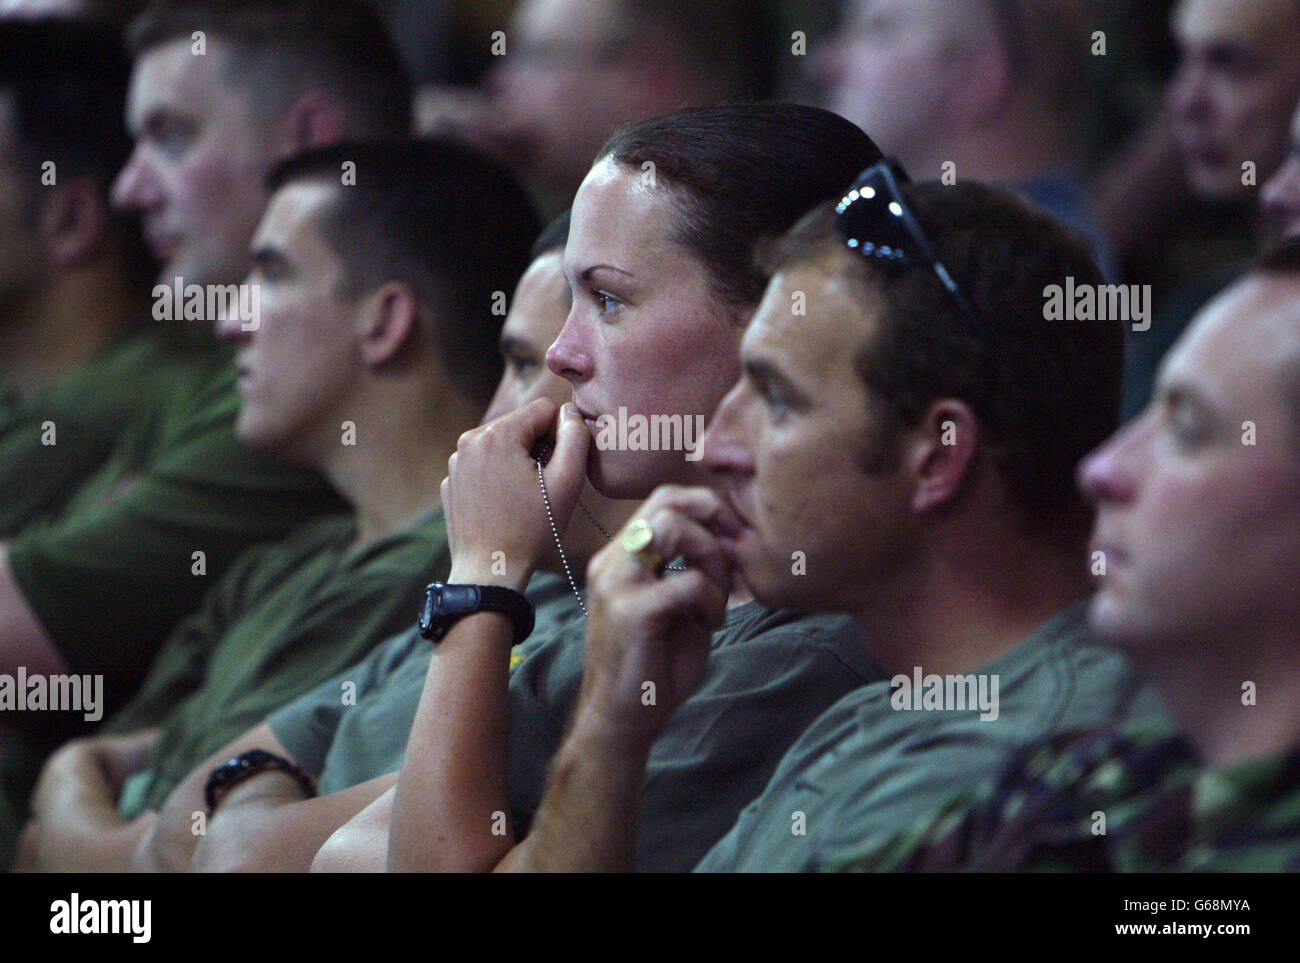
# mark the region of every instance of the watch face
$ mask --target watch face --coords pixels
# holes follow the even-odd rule
[[[437,590],[435,585],[427,586],[426,593],[421,608],[419,618],[419,627],[422,634],[427,634],[432,624],[435,606],[435,601],[434,597]]]
[[[427,587],[425,599],[421,609],[419,623],[421,635],[432,642],[440,640],[461,616],[480,610],[480,592],[477,586],[456,584],[432,583]]]

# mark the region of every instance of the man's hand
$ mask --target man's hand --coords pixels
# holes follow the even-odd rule
[[[29,871],[123,871],[138,842],[151,826],[155,815],[149,814],[129,823],[118,815],[116,804],[125,777],[147,765],[150,753],[158,735],[157,729],[127,735],[74,740],[55,753],[45,765],[32,798],[32,816],[21,837],[14,868]]]
[[[647,551],[665,561],[681,556],[689,568],[684,573],[659,575],[645,561],[632,557],[622,546],[623,532],[591,561],[588,580],[590,616],[586,640],[586,662],[578,716],[616,736],[622,735],[648,746],[661,731],[674,709],[695,690],[703,674],[713,631],[722,626],[733,577],[732,565],[716,533],[739,534],[741,524],[730,508],[709,489],[664,486],[656,490],[641,508],[638,518],[648,522],[655,536]]]
[[[119,736],[104,736],[76,739],[64,745],[47,760],[32,796],[31,808],[35,814],[49,813],[68,794],[89,792],[97,798],[110,798],[115,805],[126,778],[147,766],[160,730],[150,729]]]
[[[462,435],[448,466],[449,473],[441,488],[452,560],[449,581],[505,585],[522,592],[552,537],[537,479],[537,467],[531,452],[555,428],[555,449],[543,473],[557,529],[564,531],[582,488],[591,436],[580,416],[569,405],[560,410],[548,399],[540,399]]]

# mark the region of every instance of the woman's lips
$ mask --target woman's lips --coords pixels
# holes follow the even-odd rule
[[[598,422],[598,416],[593,415],[575,402],[572,404],[594,435],[599,429]]]

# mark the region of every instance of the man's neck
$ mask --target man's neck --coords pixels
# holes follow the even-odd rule
[[[72,277],[60,279],[13,306],[8,320],[0,324],[0,358],[4,359],[7,381],[23,400],[31,399],[87,363],[105,349],[121,329],[132,305],[117,277],[100,270],[86,270]]]
[[[334,425],[326,456],[316,464],[335,489],[353,506],[357,520],[356,548],[397,533],[440,506],[440,485],[447,472],[447,463],[461,434],[474,427],[480,414],[479,408],[451,394],[432,403],[427,399],[417,405],[407,400],[370,404],[368,411],[357,410],[350,429]]]
[[[1262,634],[1243,628],[1234,638],[1203,641],[1181,637],[1151,654],[1134,649],[1134,660],[1149,679],[1205,765],[1219,767],[1300,747],[1300,662],[1295,657],[1295,629]]]
[[[933,559],[895,578],[892,592],[882,592],[855,617],[874,656],[890,674],[909,673],[918,666],[927,674],[967,673],[985,666],[1017,646],[1040,625],[1063,608],[1087,596],[1089,588],[1082,556],[1018,542],[1000,547],[987,545],[983,551],[961,551]]]

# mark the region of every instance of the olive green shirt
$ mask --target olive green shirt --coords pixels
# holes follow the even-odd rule
[[[160,651],[140,693],[106,724],[106,732],[126,732],[158,725],[163,729],[144,783],[138,802],[124,798],[124,815],[132,816],[142,808],[159,808],[178,783],[208,757],[264,720],[268,715],[353,664],[392,633],[415,622],[425,585],[446,577],[450,563],[443,514],[439,510],[400,532],[355,549],[356,528],[352,517],[317,520],[279,542],[246,552],[229,568],[198,611],[178,626]]]
[[[174,324],[149,321],[121,335],[96,357],[30,399],[6,398],[4,385],[0,382],[0,538],[10,537],[41,520],[49,520],[64,508],[80,483],[107,461],[119,437],[136,425],[151,426],[174,400],[171,384],[188,383],[196,376],[203,378],[229,354],[205,331],[188,332]]]
[[[56,520],[25,530],[9,543],[9,562],[22,593],[74,673],[103,673],[105,698],[111,706],[137,687],[159,645],[181,618],[198,607],[205,593],[237,555],[255,543],[282,537],[304,521],[324,513],[347,511],[348,507],[316,473],[294,468],[244,447],[233,434],[238,408],[234,370],[219,353],[207,364],[178,371],[168,384],[168,398],[155,418],[129,427],[104,465],[80,487]]]
[[[745,809],[735,827],[699,862],[699,871],[816,871],[876,833],[904,828],[959,791],[987,784],[1020,749],[1054,732],[1109,720],[1158,714],[1163,710],[1153,690],[1141,683],[1124,657],[1093,642],[1086,625],[1083,601],[1056,614],[1013,649],[970,676],[990,696],[981,707],[963,694],[967,706],[956,709],[958,687],[944,688],[944,700],[903,699],[904,687],[891,680],[866,687],[844,698],[811,726],[788,753],[763,793]],[[920,692],[939,690],[924,681]],[[953,705],[943,704],[951,690]]]

